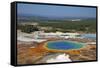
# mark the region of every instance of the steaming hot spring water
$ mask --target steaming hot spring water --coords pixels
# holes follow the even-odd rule
[[[85,45],[82,43],[75,42],[69,41],[51,41],[47,42],[45,47],[52,50],[66,50],[75,49],[79,49],[83,47]]]

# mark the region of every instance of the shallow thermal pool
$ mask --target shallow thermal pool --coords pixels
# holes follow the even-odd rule
[[[77,49],[79,49],[83,47],[84,45],[85,44],[76,42],[68,41],[51,41],[46,43],[46,47],[49,49],[62,50]]]

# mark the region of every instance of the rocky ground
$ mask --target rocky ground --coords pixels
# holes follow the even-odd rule
[[[69,54],[71,59],[74,61],[85,61],[92,60],[96,60],[96,45],[88,45],[84,48],[79,50],[80,52],[80,54]]]
[[[46,58],[50,57],[47,55],[53,54],[54,56],[52,57],[57,56],[55,54],[48,51],[44,48],[43,47],[43,46],[45,42],[41,43],[31,42],[26,43],[24,42],[18,41],[17,50],[17,63],[20,64],[30,64],[43,63],[41,62],[44,61],[42,62],[46,62],[43,60],[42,59],[46,56]],[[71,60],[74,61],[85,61],[92,60],[96,60],[96,45],[90,45],[90,44],[86,46],[86,47],[79,50],[73,50],[65,53],[69,55]],[[42,60],[39,62],[38,61]],[[79,39],[78,41],[80,41]]]
[[[17,63],[20,64],[33,64],[47,54],[48,54],[48,51],[44,51],[46,50],[41,47],[39,47],[40,44],[33,42],[35,43],[27,44],[23,43],[25,44],[18,44],[17,47]],[[38,46],[38,47],[37,48],[37,46]]]

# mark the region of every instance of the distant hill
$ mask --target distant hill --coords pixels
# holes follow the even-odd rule
[[[90,18],[76,17],[51,17],[39,16],[33,15],[35,16],[31,15],[26,15],[22,14],[24,15],[18,15],[18,19],[17,17],[18,23],[21,22],[21,23],[24,22],[31,22],[35,21],[33,22],[45,21],[59,21],[57,20],[62,21],[79,21],[89,19],[96,19],[94,18]],[[49,22],[49,23],[50,23],[51,22]]]

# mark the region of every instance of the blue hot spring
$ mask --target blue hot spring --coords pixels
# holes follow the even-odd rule
[[[77,49],[79,49],[83,47],[85,45],[82,43],[78,43],[70,41],[50,41],[49,43],[48,41],[46,47],[49,49],[62,50]]]

